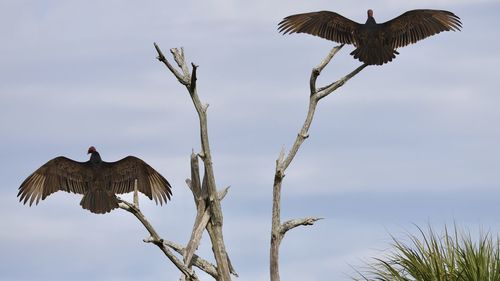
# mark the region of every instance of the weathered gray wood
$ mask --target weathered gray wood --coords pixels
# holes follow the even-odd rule
[[[209,214],[206,208],[205,200],[202,196],[202,187],[200,184],[199,169],[198,156],[192,152],[190,160],[191,166],[191,179],[187,179],[186,182],[191,190],[193,194],[194,199],[197,210],[197,213],[193,227],[192,233],[183,255],[184,264],[190,269],[192,265],[192,258],[199,245],[200,244],[203,232],[209,219]],[[187,276],[183,275],[180,280],[182,281],[186,280]]]
[[[198,278],[193,270],[185,266],[183,262],[176,257],[165,245],[162,238],[158,234],[154,228],[149,222],[138,208],[133,204],[123,200],[119,199],[119,207],[133,214],[144,226],[148,230],[150,237],[144,240],[145,242],[152,243],[159,247],[162,251],[181,272],[185,275],[189,277],[189,280],[196,281],[198,280]]]
[[[223,223],[223,215],[220,201],[217,195],[217,191],[209,142],[207,119],[207,114],[208,104],[203,104],[199,98],[196,85],[197,69],[199,67],[192,63],[192,70],[190,75],[189,69],[186,63],[183,50],[175,48],[170,50],[177,64],[182,70],[182,74],[173,67],[164,56],[159,46],[155,43],[154,46],[158,53],[157,59],[164,63],[181,84],[185,86],[189,93],[199,118],[201,149],[199,155],[203,161],[204,165],[208,198],[207,203],[207,207],[210,213],[210,218],[207,229],[210,237],[215,258],[217,264],[218,280],[223,281],[230,281],[230,265],[224,242],[222,229]]]
[[[281,194],[282,184],[286,170],[293,160],[302,144],[309,136],[309,129],[312,123],[317,105],[319,101],[337,89],[367,66],[366,64],[362,65],[352,72],[339,80],[319,89],[316,85],[317,78],[335,55],[343,46],[343,44],[331,49],[328,55],[323,59],[319,65],[312,70],[309,82],[310,92],[310,97],[307,115],[302,127],[297,136],[293,145],[287,155],[284,149],[282,149],[276,161],[275,173],[273,187],[272,227],[271,228],[270,255],[270,281],[280,281],[279,268],[279,248],[282,240],[287,231],[301,225],[310,225],[322,218],[312,217],[290,220],[281,225]]]
[[[195,254],[194,254],[192,258],[192,264],[205,272],[210,275],[215,279],[219,278],[218,277],[216,266],[200,257]],[[178,253],[184,256],[185,252],[185,248],[181,245],[171,241],[167,240],[163,240],[163,243],[174,250]]]
[[[303,226],[313,225],[316,221],[323,219],[324,218],[314,217],[305,217],[307,218],[289,220],[282,224],[279,231],[282,235],[283,237],[286,233],[286,232],[294,228],[302,225]]]
[[[192,191],[197,209],[197,214],[190,239],[183,254],[184,258],[184,264],[189,268],[191,268],[192,260],[195,252],[200,244],[203,232],[209,222],[210,216],[209,210],[206,207],[205,201],[206,193],[202,192],[202,189],[206,189],[206,184],[205,175],[204,178],[203,185],[200,187],[199,171],[198,156],[192,152],[191,157],[191,179],[187,179],[186,182],[188,186]],[[227,188],[218,193],[219,200],[222,200],[228,192],[229,186]],[[181,280],[186,280],[186,275],[181,276]]]

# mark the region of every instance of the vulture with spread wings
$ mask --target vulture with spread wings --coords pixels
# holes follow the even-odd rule
[[[299,33],[306,33],[340,43],[353,45],[357,48],[349,54],[369,65],[380,65],[392,61],[398,53],[396,49],[410,44],[444,31],[456,31],[461,29],[462,25],[460,18],[451,12],[442,10],[419,9],[408,11],[385,23],[377,24],[373,16],[373,10],[367,10],[368,18],[365,24],[358,23],[332,11],[321,11],[292,15],[285,18],[278,24],[278,30],[284,34]]]
[[[118,201],[115,195],[134,191],[134,184],[136,179],[138,190],[157,203],[164,204],[171,198],[171,187],[169,183],[163,176],[142,160],[131,155],[115,162],[104,162],[93,146],[88,149],[88,154],[92,154],[88,162],[79,162],[60,156],[49,161],[29,176],[20,186],[18,196],[23,203],[36,204],[51,194],[57,191],[65,191],[84,195],[79,205],[93,213],[104,214],[118,207]]]

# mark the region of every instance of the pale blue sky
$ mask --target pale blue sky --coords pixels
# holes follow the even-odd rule
[[[498,1],[447,0],[431,1],[305,1],[241,1],[219,0],[197,1],[28,1],[1,0],[0,5],[0,105],[0,160],[0,280],[176,280],[180,274],[155,246],[141,243],[147,232],[131,215],[120,210],[104,216],[94,215],[79,207],[80,196],[58,192],[31,209],[16,202],[17,187],[30,173],[51,158],[62,155],[85,162],[87,147],[95,145],[105,160],[114,161],[130,154],[143,158],[170,180],[174,188],[173,200],[162,208],[142,199],[142,208],[163,237],[183,244],[188,240],[195,214],[192,197],[183,180],[189,176],[189,153],[199,148],[197,117],[188,95],[169,72],[155,58],[154,41],[167,53],[169,48],[184,46],[187,59],[199,65],[198,82],[200,99],[209,103],[209,127],[218,187],[233,186],[223,203],[225,236],[229,253],[242,281],[267,280],[272,183],[275,160],[282,146],[289,148],[306,114],[310,71],[329,51],[333,43],[306,34],[283,36],[276,31],[277,23],[288,14],[331,9],[359,22],[365,22],[367,8],[374,9],[377,22],[384,22],[412,8],[450,9],[463,19],[464,31],[443,33],[399,50],[401,54],[389,65],[369,67],[320,103],[309,137],[287,172],[283,192],[283,219],[314,215],[327,218],[308,229],[299,228],[289,233],[282,244],[282,280],[346,280],[353,271],[349,265],[358,266],[373,257],[382,257],[390,242],[389,233],[402,237],[406,231],[417,233],[413,223],[423,226],[429,223],[437,228],[454,222],[475,232],[480,228],[499,233],[500,163],[500,99],[497,88],[500,66]],[[360,65],[349,54],[353,47],[347,45],[320,76],[319,84],[330,83]],[[199,255],[212,259],[208,240],[203,240]]]

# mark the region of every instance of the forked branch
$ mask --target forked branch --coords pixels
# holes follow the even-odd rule
[[[165,65],[181,84],[185,86],[188,91],[199,117],[200,129],[201,151],[198,155],[203,159],[205,173],[207,197],[206,203],[210,214],[210,218],[206,228],[210,237],[215,258],[217,264],[218,280],[223,281],[231,281],[230,272],[233,271],[225,247],[222,230],[223,220],[223,215],[219,198],[218,199],[209,141],[207,119],[207,111],[208,105],[204,105],[199,98],[196,85],[197,77],[197,66],[193,64],[191,74],[185,59],[183,49],[174,48],[170,50],[176,63],[182,69],[182,74],[170,64],[156,43],[154,45],[158,55],[157,59],[165,64]]]
[[[301,225],[311,225],[321,218],[313,217],[309,217],[301,219],[294,219],[281,224],[281,189],[286,170],[293,160],[302,144],[309,136],[309,129],[312,123],[316,108],[319,101],[337,89],[367,66],[365,63],[346,76],[324,87],[318,89],[316,85],[317,78],[335,55],[343,46],[343,44],[333,48],[317,67],[313,68],[310,77],[310,97],[307,115],[301,129],[297,135],[296,139],[290,150],[287,154],[282,150],[276,162],[273,190],[272,225],[271,236],[270,259],[270,281],[280,281],[279,268],[279,247],[282,240],[287,231]]]
[[[202,230],[199,230],[200,227],[203,229],[207,224],[209,217],[208,210],[204,211],[200,222],[196,221],[195,226],[199,224],[202,225],[196,227],[196,235],[194,230],[188,245],[185,248],[177,243],[161,238],[152,225],[143,214],[139,207],[137,190],[134,190],[134,203],[128,202],[122,199],[118,199],[120,208],[133,214],[143,225],[149,233],[149,237],[142,240],[147,243],[151,243],[159,247],[162,251],[183,274],[184,280],[196,281],[198,278],[194,271],[191,269],[191,265],[194,265],[217,280],[218,280],[218,274],[216,266],[204,259],[198,256],[194,252],[198,246],[198,245]],[[226,195],[228,193],[229,187],[228,187],[218,193],[219,200],[222,200]],[[184,257],[184,262],[175,256],[168,248],[172,249]],[[195,238],[199,235],[199,239]],[[194,178],[192,173],[192,179]]]
[[[168,68],[181,84],[185,86],[189,93],[198,114],[200,123],[201,152],[197,154],[191,153],[191,179],[185,180],[194,196],[197,213],[190,240],[185,248],[176,243],[162,239],[140,210],[137,192],[137,185],[135,185],[133,203],[119,199],[119,207],[133,214],[144,226],[149,231],[149,236],[143,242],[152,243],[159,247],[172,262],[182,273],[181,280],[197,281],[198,277],[192,269],[193,265],[206,272],[217,280],[230,281],[230,273],[237,276],[226,253],[222,233],[222,214],[220,202],[228,192],[228,187],[221,192],[217,192],[215,181],[208,138],[207,119],[206,112],[209,105],[203,105],[198,96],[196,86],[197,74],[197,66],[193,64],[191,74],[185,60],[183,48],[170,50],[177,65],[181,71],[177,70],[166,58],[156,42],[154,45],[158,55],[157,59],[162,62]],[[216,266],[196,255],[195,252],[198,247],[204,229],[207,229],[212,243],[212,247],[217,264]],[[200,179],[198,157],[202,158],[204,165],[204,173],[202,183]],[[182,261],[168,249],[171,248],[184,257]]]
[[[149,238],[144,239],[144,242],[152,243],[159,247],[162,251],[173,264],[186,276],[188,276],[189,280],[195,281],[199,280],[194,271],[185,266],[184,263],[173,254],[164,243],[164,241],[159,235],[143,214],[140,209],[133,204],[119,198],[119,207],[133,214],[144,226],[148,230],[149,234]]]

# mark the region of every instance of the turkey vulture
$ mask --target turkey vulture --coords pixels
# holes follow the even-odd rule
[[[62,156],[52,159],[31,174],[21,185],[17,196],[25,205],[29,200],[29,205],[36,204],[51,194],[60,190],[84,195],[79,205],[93,213],[104,214],[118,207],[118,201],[115,195],[134,191],[134,184],[136,179],[138,190],[157,203],[164,204],[171,196],[171,187],[168,181],[154,169],[142,160],[131,155],[115,162],[108,162],[102,161],[100,155],[92,145],[88,150],[88,154],[91,154],[89,162],[78,162]]]
[[[396,49],[418,41],[443,31],[453,31],[460,30],[462,24],[459,17],[451,12],[442,10],[420,9],[408,11],[397,17],[384,23],[377,24],[373,16],[373,10],[367,10],[368,17],[365,24],[360,24],[334,12],[328,11],[313,12],[293,15],[284,18],[278,25],[278,30],[284,34],[299,33],[306,33],[344,44],[352,44],[357,48],[349,54],[369,65],[380,65],[392,61],[398,53]]]

